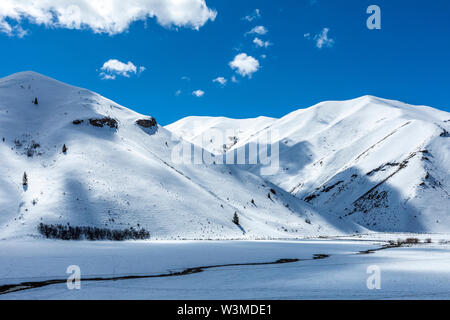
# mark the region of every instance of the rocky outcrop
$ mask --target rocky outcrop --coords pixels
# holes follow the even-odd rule
[[[117,120],[113,119],[109,117],[104,117],[106,118],[94,119],[89,119],[89,123],[93,126],[98,127],[104,127],[105,125],[111,128],[118,129],[118,124]]]
[[[147,119],[140,119],[136,121],[137,122],[135,123],[144,128],[151,128],[156,126],[157,124],[155,118],[151,117]]]

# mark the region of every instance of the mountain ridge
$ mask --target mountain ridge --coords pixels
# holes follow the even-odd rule
[[[260,117],[252,119],[238,119],[206,117],[190,117],[168,126],[160,126],[152,116],[142,115],[88,90],[71,86],[34,72],[22,72],[0,79],[0,238],[38,236],[37,227],[40,223],[115,229],[145,228],[154,239],[264,239],[295,238],[350,234],[360,232],[448,232],[450,228],[449,206],[450,176],[449,113],[424,106],[413,106],[397,101],[368,96],[345,101],[326,101],[306,109],[299,109],[279,119]],[[174,160],[175,151],[186,145],[195,154],[215,154],[219,157],[242,152],[248,164],[250,147],[261,148],[267,137],[279,145],[279,170],[268,176],[260,174],[266,164],[234,165],[180,163]],[[22,186],[22,176],[26,171],[28,178],[28,186]],[[239,224],[232,223],[235,212],[239,218]],[[225,137],[225,143],[219,143],[220,136]]]
[[[142,115],[88,90],[71,86],[33,72],[23,72],[0,79],[0,178],[0,238],[39,237],[37,227],[40,223],[76,226],[87,226],[112,229],[145,228],[153,239],[254,239],[295,238],[328,234],[344,234],[365,230],[354,223],[341,223],[337,218],[320,212],[259,176],[231,165],[216,165],[175,163],[172,158],[175,148],[187,142],[152,121],[153,117]],[[143,127],[136,122],[141,119],[148,120],[149,127]],[[26,171],[28,179],[27,187],[22,184],[22,176]],[[239,217],[239,226],[232,222],[235,212]],[[192,151],[203,152],[201,148],[191,145]]]
[[[334,214],[341,219],[354,221],[372,230],[381,231],[448,231],[450,222],[448,211],[450,204],[449,168],[450,148],[448,137],[450,114],[427,106],[414,106],[398,101],[379,98],[367,95],[359,98],[343,101],[326,101],[305,109],[300,109],[272,122],[267,128],[262,128],[258,133],[247,138],[238,134],[246,130],[240,127],[236,134],[237,142],[224,154],[245,152],[256,145],[266,136],[270,136],[273,143],[279,145],[281,171],[265,178],[316,208]],[[246,165],[246,170],[256,173],[261,169],[261,165]],[[207,128],[203,132],[207,139],[209,133]],[[202,146],[214,152],[207,144]]]

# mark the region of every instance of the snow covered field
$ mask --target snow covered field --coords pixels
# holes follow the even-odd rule
[[[375,234],[366,236],[329,239],[316,239],[291,241],[141,241],[119,242],[69,242],[49,240],[10,240],[0,241],[0,287],[9,284],[17,284],[27,281],[37,282],[46,280],[67,279],[66,269],[70,265],[78,265],[81,270],[81,279],[135,276],[164,275],[190,268],[216,266],[197,273],[176,276],[132,279],[112,281],[81,281],[81,290],[68,290],[65,282],[22,291],[0,294],[0,299],[450,299],[450,235],[420,235],[421,240],[430,237],[434,243],[386,249],[363,255],[359,252],[382,247],[388,239],[406,238],[412,235],[386,234]],[[369,266],[379,268],[381,289],[368,290],[367,280],[372,274],[367,273]],[[281,259],[300,259],[296,262],[280,264],[256,264],[274,262]],[[240,264],[233,266],[217,266],[217,265]]]

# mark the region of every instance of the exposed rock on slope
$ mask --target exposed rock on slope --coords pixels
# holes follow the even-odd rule
[[[142,127],[147,128],[149,128],[157,126],[157,123],[155,119],[151,117],[148,119],[140,119],[135,122]]]

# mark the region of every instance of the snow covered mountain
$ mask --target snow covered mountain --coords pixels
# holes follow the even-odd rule
[[[222,154],[232,149],[237,145],[241,144],[242,141],[246,141],[262,130],[267,128],[278,119],[266,117],[260,117],[253,119],[231,119],[223,117],[193,117],[187,117],[165,127],[169,131],[173,132],[196,145],[201,146],[214,154]]]
[[[297,110],[280,119],[271,119],[262,123],[253,119],[246,120],[218,119],[209,118],[208,123],[194,117],[181,120],[167,127],[178,134],[191,130],[188,124],[196,123],[196,134],[183,136],[188,140],[215,152],[219,151],[217,147],[211,147],[209,136],[222,128],[232,128],[236,132],[221,133],[225,138],[234,137],[235,144],[223,152],[228,153],[246,151],[258,144],[262,137],[271,137],[271,142],[279,145],[280,170],[266,178],[281,188],[323,212],[328,212],[343,221],[353,221],[371,230],[383,231],[434,232],[450,232],[450,113],[424,106],[414,106],[399,102],[367,96],[352,100],[323,102],[309,108]],[[249,171],[258,175],[261,165],[246,165]]]
[[[298,110],[280,119],[266,118],[239,120],[221,118],[188,117],[164,128],[157,124],[154,118],[136,113],[88,90],[70,86],[33,72],[23,72],[0,79],[0,239],[39,235],[36,228],[40,223],[98,227],[110,229],[145,228],[153,239],[264,239],[343,234],[366,231],[450,232],[449,113],[422,106],[413,106],[398,102],[367,96],[344,102],[324,102],[310,108]],[[279,145],[280,169],[270,176],[260,176],[261,165],[234,165],[181,163],[174,160],[174,154],[187,145],[193,153],[227,155],[257,146],[268,136]],[[239,226],[232,222],[235,212],[239,218]]]
[[[287,238],[347,233],[365,230],[352,222],[343,222],[335,216],[316,210],[312,206],[251,172],[231,165],[179,164],[172,160],[174,152],[184,141],[156,123],[154,118],[138,114],[90,91],[65,84],[33,72],[22,72],[0,79],[0,238],[12,238],[38,234],[37,227],[39,223],[78,226],[92,226],[111,229],[144,228],[150,232],[152,239],[176,239]],[[255,123],[252,133],[242,133],[242,139],[250,139],[260,128],[275,123],[270,119],[262,119]],[[239,226],[232,222],[235,212],[239,218]],[[199,147],[191,146],[197,152],[204,152]],[[24,184],[24,172],[28,178]]]

